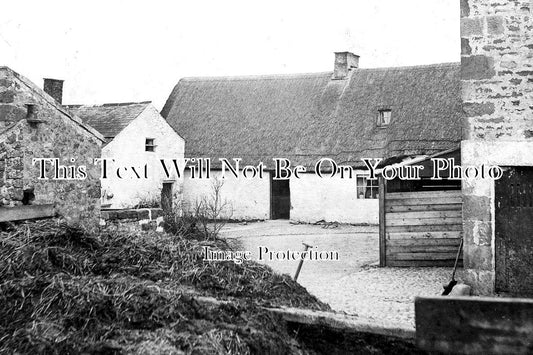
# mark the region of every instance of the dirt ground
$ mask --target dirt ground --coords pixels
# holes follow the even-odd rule
[[[452,268],[378,268],[379,253],[378,226],[353,226],[345,225],[331,226],[300,224],[293,224],[288,221],[277,220],[244,224],[227,224],[220,234],[226,238],[234,238],[240,242],[241,249],[251,251],[254,259],[258,260],[258,246],[266,247],[271,251],[303,251],[302,242],[315,246],[321,251],[338,251],[339,261],[305,261],[297,281],[321,300],[329,304],[334,310],[356,315],[373,323],[391,327],[414,328],[414,297],[419,296],[432,296],[442,293],[442,284],[448,284]],[[299,261],[265,261],[264,262],[280,273],[286,273],[294,276]],[[458,270],[457,278],[461,280],[461,271]]]

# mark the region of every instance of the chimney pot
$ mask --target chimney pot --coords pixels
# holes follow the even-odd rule
[[[63,84],[63,82],[65,81],[56,79],[44,78],[44,84],[43,88],[45,92],[53,98],[54,98],[57,103],[62,104]]]
[[[347,78],[350,70],[354,68],[359,68],[359,56],[354,54],[350,52],[344,51],[346,52],[335,52],[335,58],[333,79],[340,80]]]

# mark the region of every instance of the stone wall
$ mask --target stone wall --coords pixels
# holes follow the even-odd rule
[[[163,232],[163,222],[164,222],[162,209],[158,208],[147,208],[143,209],[106,210],[101,212],[100,226],[111,230],[128,231],[141,231],[154,230],[159,232]]]
[[[531,143],[533,139],[533,0],[524,1],[494,0],[461,0],[461,67],[463,108],[466,116],[464,127],[465,136],[462,145],[462,165],[494,164],[503,166],[524,165],[532,165]],[[490,180],[466,180],[463,184],[463,196],[464,264],[466,281],[473,286],[474,294],[490,294],[494,292],[494,246],[495,242],[494,207],[494,183]]]
[[[100,168],[93,164],[93,159],[100,156],[102,142],[94,132],[82,125],[79,120],[72,118],[44,92],[28,80],[8,68],[0,67],[0,208],[7,208],[25,204],[40,204],[55,203],[59,213],[71,221],[86,219],[97,221],[99,215],[100,181]],[[82,180],[69,180],[39,179],[39,167],[31,162],[33,158],[59,158],[62,165],[86,166],[87,177]],[[46,173],[51,178],[55,177],[53,169],[49,166]]]

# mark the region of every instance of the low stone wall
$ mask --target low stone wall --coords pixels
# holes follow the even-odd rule
[[[154,230],[158,232],[163,232],[163,211],[159,208],[145,208],[141,209],[108,210],[101,211],[100,226],[107,228],[125,231],[143,231]]]

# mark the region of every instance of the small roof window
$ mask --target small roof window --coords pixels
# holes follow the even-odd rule
[[[390,124],[392,112],[391,109],[380,109],[378,113],[377,125],[378,127],[382,127],[386,126]]]

